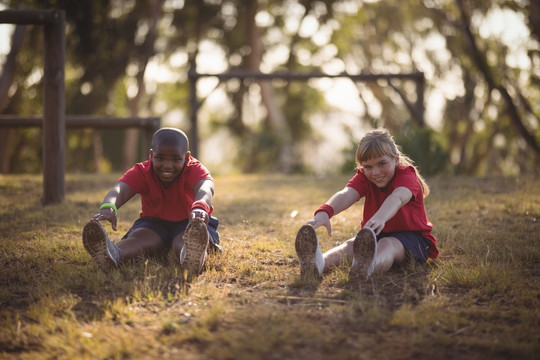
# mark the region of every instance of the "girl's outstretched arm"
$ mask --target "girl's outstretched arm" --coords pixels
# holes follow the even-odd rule
[[[336,192],[326,203],[332,207],[334,211],[334,214],[344,211],[360,199],[360,195],[356,190],[351,187],[346,187],[340,191]],[[326,227],[329,235],[331,236],[331,223],[329,217],[327,213],[323,211],[318,211],[312,219],[307,222],[307,224],[311,225],[315,228],[322,226]]]
[[[384,227],[386,222],[394,216],[401,207],[411,200],[412,196],[412,192],[408,188],[404,187],[398,187],[389,195],[378,210],[366,223],[363,227],[368,227],[372,229],[377,235],[382,231]]]

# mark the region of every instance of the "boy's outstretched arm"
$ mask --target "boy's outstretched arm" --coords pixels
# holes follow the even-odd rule
[[[381,206],[378,210],[366,223],[363,227],[368,227],[372,229],[377,235],[382,231],[384,227],[386,222],[394,216],[401,207],[411,200],[412,196],[412,192],[406,187],[398,187],[387,197]]]
[[[117,230],[117,214],[113,206],[109,207],[104,204],[112,204],[118,209],[130,199],[133,197],[134,193],[130,186],[123,182],[117,182],[104,198],[102,205],[102,209],[92,217],[92,220],[103,221],[101,220],[106,220],[110,222],[113,230]]]
[[[348,208],[360,199],[360,195],[356,190],[351,187],[346,187],[340,191],[336,192],[326,203],[333,208],[334,215],[347,209]],[[331,236],[331,225],[330,218],[329,214],[324,211],[318,211],[312,219],[307,222],[307,224],[311,225],[315,228],[322,226],[326,227],[329,235]]]
[[[204,179],[198,181],[195,185],[193,189],[195,197],[195,200],[192,207],[189,220],[195,219],[199,219],[203,221],[208,225],[209,217],[209,213],[212,203],[214,192],[214,183],[212,180]]]

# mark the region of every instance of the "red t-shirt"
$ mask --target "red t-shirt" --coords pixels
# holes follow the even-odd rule
[[[141,163],[137,163],[118,180],[129,185],[135,194],[140,194],[141,198],[141,217],[154,217],[169,221],[180,221],[188,219],[191,207],[195,199],[193,188],[197,182],[204,179],[213,180],[210,173],[205,166],[189,155],[181,175],[166,189],[155,174],[152,168],[150,160],[145,161]],[[211,207],[209,215],[213,213],[213,207]]]
[[[398,166],[393,178],[385,189],[381,189],[367,179],[363,171],[358,170],[356,174],[349,182],[347,186],[356,190],[359,194],[360,198],[365,197],[363,213],[362,226],[376,213],[386,199],[396,188],[401,187],[407,188],[411,191],[413,196],[410,201],[400,208],[394,216],[386,222],[382,232],[386,232],[390,233],[395,232],[409,231],[418,232],[432,243],[429,253],[429,257],[436,258],[439,252],[436,246],[437,239],[431,234],[433,225],[428,219],[425,211],[424,200],[421,185],[412,166]]]

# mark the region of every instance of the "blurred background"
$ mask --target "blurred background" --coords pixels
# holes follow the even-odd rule
[[[300,81],[202,78],[197,82],[199,142],[198,158],[215,174],[271,172],[322,174],[353,171],[355,146],[365,132],[373,127],[386,127],[426,176],[463,174],[476,176],[540,174],[540,2],[535,0],[417,0],[413,1],[311,0],[109,0],[0,0],[0,10],[63,9],[66,15],[66,115],[79,115],[161,117],[161,126],[173,126],[191,132],[188,71],[194,65],[198,73],[220,73],[238,70],[278,72],[341,74],[395,74],[421,72],[425,75],[424,114],[419,117],[414,107],[419,95],[415,81],[400,79],[354,82],[346,78],[322,78]],[[42,115],[43,36],[41,27],[0,24],[0,114]],[[142,131],[81,129],[66,131],[66,172],[122,172],[141,160]],[[41,173],[42,134],[39,128],[0,128],[0,173]]]

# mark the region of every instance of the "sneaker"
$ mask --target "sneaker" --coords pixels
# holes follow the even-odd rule
[[[101,270],[106,271],[113,268],[117,268],[121,258],[119,249],[114,243],[110,241],[106,232],[102,225],[97,221],[91,220],[84,227],[82,235],[83,244],[86,250],[91,256]]]
[[[187,272],[187,279],[185,280],[191,281],[192,278],[196,277],[201,273],[207,253],[208,244],[209,244],[208,232],[205,222],[198,220],[191,220],[189,223],[184,234],[184,246],[180,254],[180,260],[181,266],[184,272]]]
[[[377,245],[377,240],[375,232],[370,228],[362,228],[356,235],[353,245],[353,257],[351,269],[348,277],[352,280],[363,278],[364,273],[366,281],[371,276],[375,268],[376,263]]]
[[[313,278],[311,277],[321,278],[324,267],[324,261],[321,249],[320,248],[315,230],[311,225],[303,225],[298,231],[295,242],[295,248],[300,264],[300,275],[302,279]]]

